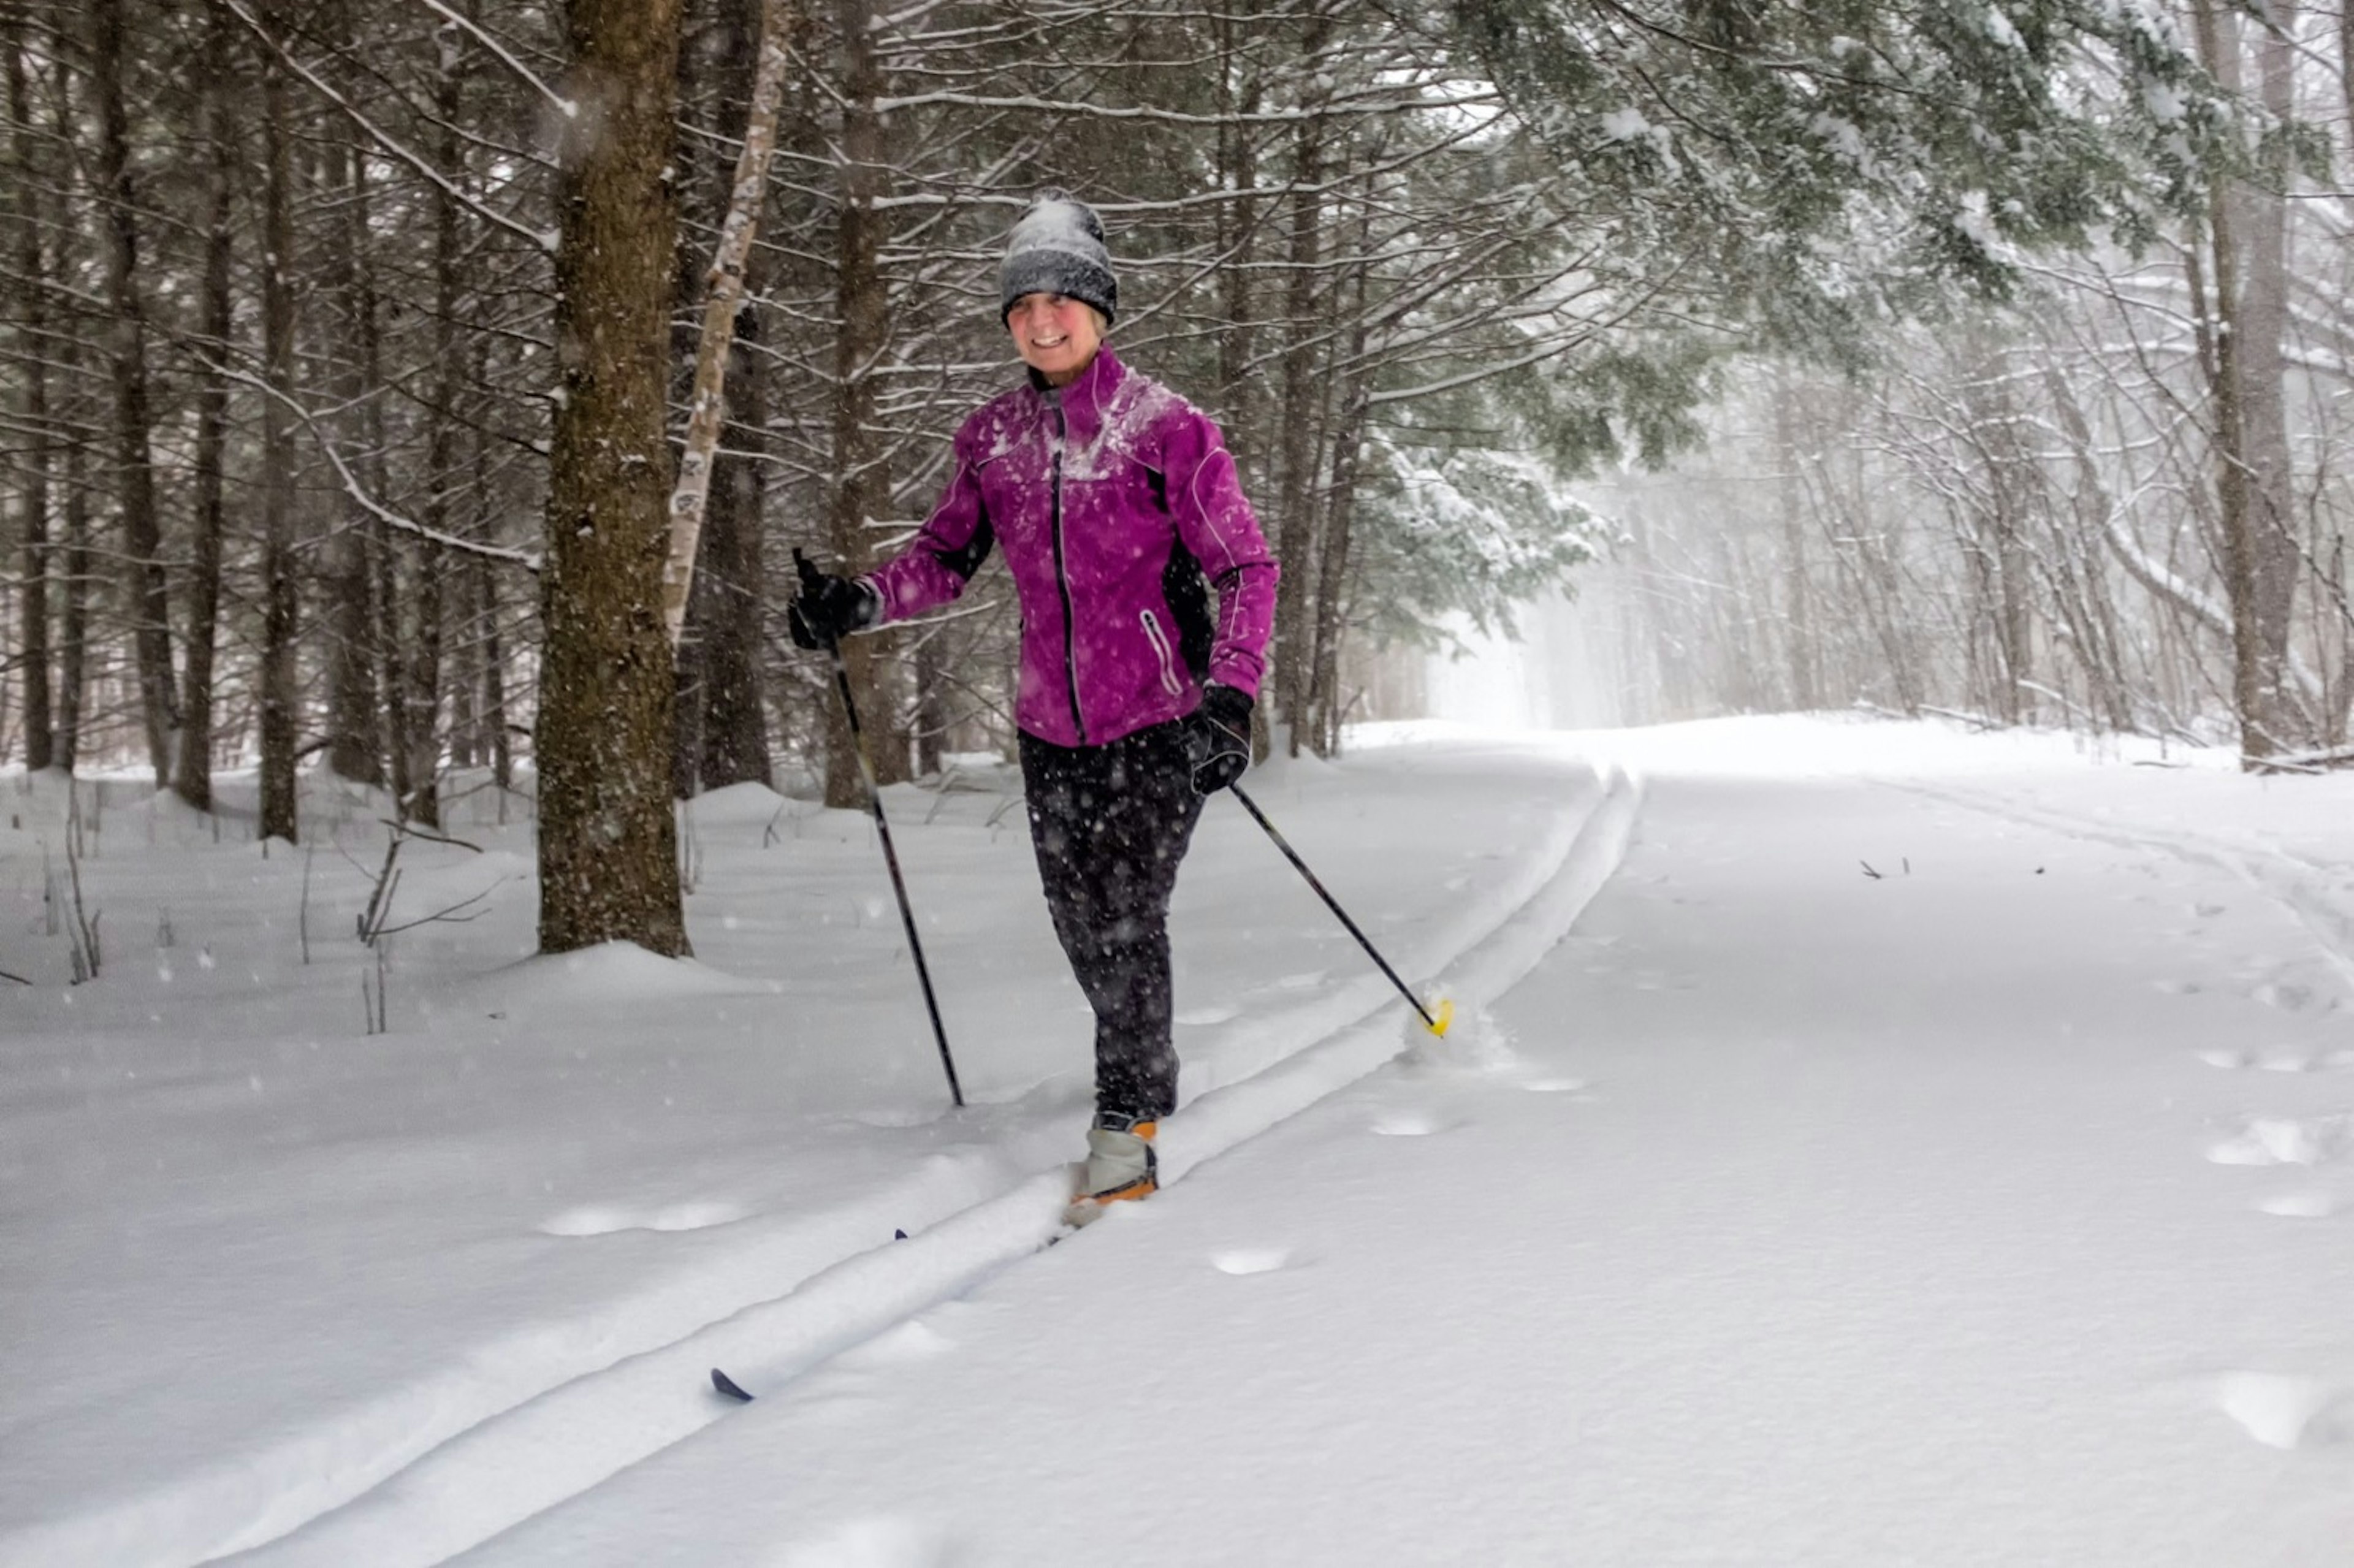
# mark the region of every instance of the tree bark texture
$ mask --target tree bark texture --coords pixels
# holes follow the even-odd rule
[[[1346,702],[1341,692],[1341,646],[1357,488],[1367,410],[1367,388],[1358,382],[1346,393],[1334,442],[1331,482],[1319,542],[1309,710],[1310,743],[1320,757],[1337,753]]]
[[[731,377],[730,403],[737,408],[745,454],[722,456],[716,470],[705,538],[704,571],[709,575],[709,612],[702,627],[702,713],[699,771],[704,788],[772,780],[763,691],[765,577],[762,546],[766,482],[762,468],[768,410],[767,367],[757,355],[744,354]],[[757,339],[758,316],[748,309],[737,318],[737,339],[746,344]]]
[[[2243,766],[2253,768],[2280,749],[2280,736],[2271,699],[2279,687],[2277,674],[2266,669],[2267,641],[2262,620],[2253,500],[2251,493],[2243,400],[2240,239],[2234,229],[2238,206],[2223,181],[2217,180],[2211,203],[2205,248],[2211,270],[2210,302],[2213,321],[2211,379],[2212,463],[2221,536],[2223,577],[2232,621],[2234,707],[2240,721]],[[2200,0],[2194,10],[2201,48],[2211,69],[2230,86],[2237,79],[2237,42],[2226,36],[2212,0]]]
[[[383,734],[377,693],[373,535],[380,528],[350,496],[344,496],[326,550],[326,658],[328,694],[328,769],[339,779],[379,787],[386,782]],[[361,402],[367,374],[358,340],[372,335],[373,300],[357,262],[366,240],[367,193],[359,154],[346,146],[334,151],[329,178],[343,213],[339,240],[324,259],[323,289],[340,313],[346,332],[333,345],[329,382],[336,407],[352,409]],[[359,421],[348,418],[336,423],[339,438]]]
[[[90,599],[94,567],[88,480],[87,449],[83,441],[67,441],[62,462],[64,573],[62,582],[64,603],[60,619],[52,765],[70,774],[79,762],[87,684]],[[70,355],[64,367],[73,369]]]
[[[565,94],[574,106],[559,149],[557,332],[560,397],[554,421],[542,592],[546,642],[535,744],[540,766],[541,948],[550,953],[623,939],[673,957],[687,950],[669,780],[673,665],[662,600],[671,484],[665,426],[666,340],[676,224],[668,180],[680,0],[572,0],[565,15],[572,58]]]
[[[1319,756],[1332,756],[1338,749],[1344,700],[1340,692],[1340,651],[1362,448],[1370,405],[1364,368],[1370,330],[1363,309],[1367,270],[1361,265],[1352,275],[1354,322],[1346,337],[1341,375],[1331,400],[1340,408],[1331,446],[1330,482],[1321,509],[1313,591],[1312,637],[1305,711],[1310,744]],[[1360,218],[1356,245],[1361,255],[1370,252],[1370,224]],[[1300,560],[1293,569],[1303,569],[1309,563]]]
[[[746,781],[771,782],[761,682],[764,604],[760,548],[766,484],[768,395],[765,357],[748,349],[760,339],[759,297],[769,271],[766,254],[752,245],[771,198],[768,183],[793,45],[806,30],[806,19],[791,0],[726,0],[719,20],[720,104],[747,106],[740,155],[712,183],[720,237],[712,263],[694,279],[691,299],[702,301],[701,324],[694,347],[689,419],[672,506],[672,575],[680,571],[682,549],[695,548],[685,620],[673,630],[678,652],[678,736],[673,786],[680,796]]]
[[[260,504],[262,541],[261,652],[259,674],[260,835],[292,842],[298,839],[297,768],[300,694],[296,664],[300,604],[295,552],[295,429],[291,409],[297,397],[295,354],[297,320],[290,85],[274,55],[262,62],[264,156],[264,254],[262,270],[264,373],[272,394],[264,404]]]
[[[726,386],[734,346],[736,320],[746,302],[746,270],[765,203],[794,25],[793,0],[764,0],[758,46],[758,62],[733,185],[706,283],[707,293],[696,352],[684,448],[671,504],[671,544],[664,577],[664,614],[673,643],[683,631],[719,440],[726,411]]]
[[[476,554],[468,558],[468,598],[476,617],[480,662],[475,707],[475,764],[489,766],[493,785],[504,793],[512,785],[512,742],[509,728],[502,597],[498,579],[488,558]],[[472,450],[472,488],[476,503],[472,522],[477,537],[487,544],[493,523],[492,493],[489,471],[490,437],[480,424],[474,429]],[[476,340],[474,381],[477,386],[487,383],[485,344]],[[503,798],[500,821],[504,821]]]
[[[39,133],[36,125],[21,16],[12,9],[8,15],[7,83],[15,185],[11,208],[16,225],[24,432],[20,521],[24,665],[23,713],[26,764],[29,771],[47,769],[55,762],[49,606],[50,561],[49,535],[51,436],[48,376],[49,279],[47,250],[42,239],[41,161],[35,151]]]
[[[168,588],[161,545],[152,450],[152,410],[146,363],[145,318],[138,284],[138,195],[131,164],[124,0],[92,0],[90,60],[100,114],[97,166],[106,224],[105,282],[110,312],[110,351],[122,542],[142,715],[158,789],[168,784],[172,764],[172,733],[176,727],[168,616]]]
[[[401,545],[391,526],[371,513],[365,520],[366,652],[371,738],[380,748],[381,777],[393,794],[397,808],[413,794],[409,775],[415,751],[408,738],[408,651],[401,631]],[[347,211],[355,226],[350,322],[361,387],[374,389],[386,386],[386,321],[391,311],[366,235],[376,217],[381,199],[370,175],[367,158],[355,150],[350,159]],[[383,396],[362,397],[351,433],[364,455],[359,468],[365,486],[377,496],[390,489],[389,431]]]
[[[406,668],[401,731],[407,747],[406,789],[400,801],[402,819],[439,828],[446,558],[441,546],[428,538],[405,541],[401,551],[410,563]],[[460,478],[458,407],[466,381],[459,334],[461,238],[459,202],[448,189],[437,189],[434,201],[433,355],[435,388],[428,432],[424,524],[438,535],[451,533],[451,505]],[[445,23],[439,35],[440,69],[435,86],[436,118],[440,127],[435,160],[450,180],[464,180],[464,150],[457,135],[461,101],[460,36],[454,26]]]
[[[1249,270],[1257,249],[1259,203],[1250,197],[1220,205],[1215,237],[1219,259],[1217,283],[1221,324],[1218,334],[1220,415],[1238,465],[1257,459],[1257,377],[1251,374],[1253,293]],[[1255,74],[1246,80],[1241,74],[1249,68],[1236,48],[1236,21],[1229,16],[1219,22],[1217,35],[1220,47],[1218,106],[1227,117],[1257,113],[1264,95]],[[1258,178],[1257,128],[1229,117],[1219,125],[1216,163],[1223,185],[1236,191],[1256,189]]]
[[[196,810],[211,810],[214,691],[225,524],[225,450],[230,390],[227,369],[233,333],[231,278],[236,158],[232,95],[237,88],[235,20],[222,5],[207,10],[205,59],[206,126],[210,146],[206,168],[207,220],[200,309],[200,351],[209,362],[199,376],[192,480],[195,526],[185,598],[185,641],[178,758],[173,781],[176,794]]]
[[[2313,740],[2288,671],[2291,628],[2302,562],[2288,428],[2286,344],[2290,327],[2287,196],[2282,191],[2242,182],[2233,187],[2234,222],[2245,258],[2237,317],[2243,462],[2246,465],[2255,614],[2262,664],[2263,700],[2275,747],[2298,749]],[[2295,41],[2285,34],[2296,22],[2292,0],[2269,0],[2258,20],[2242,22],[2252,40],[2259,96],[2268,112],[2285,123],[2295,113]],[[2283,165],[2273,172],[2285,185],[2289,171]]]
[[[875,429],[875,383],[871,372],[888,338],[887,300],[878,261],[885,222],[875,205],[885,181],[883,126],[874,105],[882,90],[882,71],[874,46],[872,0],[838,0],[837,18],[845,51],[836,261],[837,331],[833,355],[832,471],[827,528],[837,570],[856,571],[872,564],[868,521],[889,514],[888,466]],[[871,638],[851,638],[841,645],[879,783],[905,779],[907,763],[891,740],[896,726],[884,710]],[[824,791],[829,807],[855,807],[863,792],[854,738],[837,704],[827,706]]]
[[[1296,757],[1305,743],[1313,645],[1311,591],[1315,503],[1326,388],[1317,375],[1315,302],[1321,245],[1322,201],[1317,188],[1324,176],[1324,128],[1320,96],[1311,92],[1305,105],[1311,112],[1294,130],[1293,191],[1288,199],[1289,229],[1281,393],[1281,483],[1275,535],[1276,556],[1288,567],[1278,582],[1272,653],[1276,717],[1287,727],[1287,752]],[[1326,19],[1320,13],[1310,16],[1302,47],[1303,69],[1314,73],[1328,33]]]

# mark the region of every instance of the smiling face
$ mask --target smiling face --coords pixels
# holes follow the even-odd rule
[[[1066,386],[1087,367],[1100,344],[1103,323],[1094,308],[1085,302],[1058,294],[1034,291],[1017,298],[1005,318],[1020,357],[1054,387]]]

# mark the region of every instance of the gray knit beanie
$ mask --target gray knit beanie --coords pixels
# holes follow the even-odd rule
[[[1116,318],[1118,288],[1099,219],[1090,207],[1057,188],[1043,191],[1013,228],[1001,270],[1001,323],[1006,320],[1015,301],[1032,292],[1055,293],[1087,303],[1101,313],[1108,323]]]

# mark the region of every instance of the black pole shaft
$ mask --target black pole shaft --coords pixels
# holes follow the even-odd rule
[[[1228,785],[1229,789],[1377,965],[1385,977],[1409,1002],[1434,1033],[1441,1032],[1437,1021],[1274,825],[1239,785]]]
[[[832,662],[838,693],[853,739],[854,749],[866,790],[915,966],[955,1107],[962,1108],[965,1102],[938,1008],[875,774],[864,744],[845,661],[837,641],[826,643]]]

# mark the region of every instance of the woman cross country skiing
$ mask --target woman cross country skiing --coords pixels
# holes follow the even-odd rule
[[[954,439],[955,467],[944,494],[910,545],[873,572],[853,579],[807,568],[788,616],[795,641],[814,649],[852,631],[904,620],[958,598],[995,544],[1002,546],[1021,608],[1020,678],[1015,716],[1033,842],[1054,927],[1096,1017],[1097,1108],[1070,1217],[1083,1224],[1111,1202],[1146,1197],[1158,1188],[1154,1135],[1177,1099],[1167,913],[1177,871],[1206,796],[1236,781],[1250,761],[1250,720],[1273,619],[1278,571],[1215,423],[1160,384],[1129,369],[1100,341],[1117,315],[1117,283],[1096,213],[1060,191],[1046,192],[1014,224],[1001,270],[1001,316],[1028,372],[1024,382],[968,417]]]

